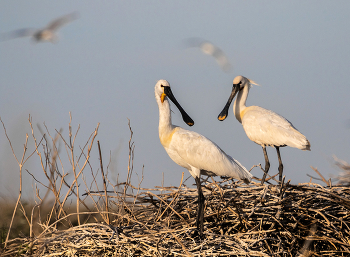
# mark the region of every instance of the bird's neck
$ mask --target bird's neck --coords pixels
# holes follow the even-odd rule
[[[245,109],[247,108],[246,103],[247,98],[249,91],[249,85],[243,88],[243,90],[240,90],[234,103],[233,110],[235,116],[237,120],[241,123],[242,123],[242,114],[244,110]]]
[[[163,102],[163,103],[159,100],[161,99],[157,99],[157,101],[159,108],[159,136],[166,134],[171,133],[172,130],[174,126],[172,124],[171,115],[171,111],[169,102],[166,98]]]

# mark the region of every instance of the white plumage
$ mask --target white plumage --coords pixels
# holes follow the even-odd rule
[[[311,147],[305,136],[300,133],[288,120],[281,116],[270,110],[265,109],[258,106],[251,106],[246,109],[244,116],[242,118],[242,124],[245,131],[249,139],[256,143],[260,145],[273,146],[287,146],[294,147],[299,149],[306,150]]]
[[[280,115],[270,110],[268,110],[258,106],[246,106],[246,102],[251,84],[256,84],[255,82],[242,76],[237,76],[233,81],[233,88],[228,101],[223,110],[219,115],[218,120],[224,120],[228,114],[228,109],[236,93],[239,92],[234,103],[233,110],[235,116],[238,121],[242,123],[244,129],[249,139],[262,146],[265,158],[265,173],[262,182],[263,184],[270,165],[266,151],[266,146],[271,146],[276,148],[279,160],[279,168],[280,182],[282,178],[283,165],[280,156],[279,147],[288,146],[294,147],[303,150],[310,150],[310,144],[306,137],[302,134],[286,119]]]
[[[190,173],[195,179],[198,190],[199,206],[197,221],[197,226],[201,225],[200,232],[202,236],[203,224],[204,206],[200,206],[204,200],[201,190],[200,179],[200,175],[218,176],[227,176],[245,181],[248,184],[252,176],[245,167],[228,155],[209,139],[195,132],[186,130],[180,127],[173,125],[171,121],[171,111],[168,99],[172,100],[181,112],[183,119],[191,127],[194,123],[193,121],[182,108],[173,95],[169,83],[165,80],[159,80],[155,86],[155,95],[159,110],[159,137],[161,143],[172,160],[179,165],[189,170]]]
[[[169,145],[163,145],[171,159],[179,165],[189,170],[189,171],[193,177],[199,177],[200,174],[212,176],[228,176],[233,178],[245,180],[249,182],[251,175],[240,163],[229,156],[214,143],[205,137],[195,132],[186,130],[182,128],[173,126],[175,132]]]

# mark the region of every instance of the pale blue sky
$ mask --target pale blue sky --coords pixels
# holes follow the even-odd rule
[[[332,154],[349,162],[350,132],[348,125],[350,104],[350,50],[350,1],[139,1],[11,1],[0,1],[0,33],[27,27],[43,27],[51,20],[62,15],[76,11],[80,13],[80,18],[59,30],[60,40],[57,44],[45,43],[35,44],[28,38],[20,38],[0,43],[0,115],[7,128],[16,152],[21,154],[26,134],[31,132],[26,118],[31,114],[35,123],[46,124],[52,133],[57,129],[63,128],[64,136],[68,135],[69,110],[73,117],[73,129],[80,123],[80,130],[76,145],[82,146],[99,121],[100,125],[98,137],[102,146],[104,162],[106,166],[111,152],[113,159],[111,178],[119,173],[122,181],[126,176],[129,134],[128,117],[134,132],[135,152],[134,171],[140,174],[144,164],[144,187],[161,186],[163,171],[165,185],[179,185],[183,170],[186,178],[190,174],[169,158],[158,139],[158,109],[154,96],[154,85],[159,78],[168,80],[177,99],[196,124],[190,128],[182,120],[179,111],[173,106],[173,123],[205,135],[249,169],[255,164],[265,163],[261,147],[250,141],[245,134],[241,125],[235,118],[231,109],[227,120],[220,122],[216,119],[226,102],[231,90],[233,78],[238,75],[244,75],[262,86],[250,89],[247,105],[258,105],[277,112],[292,122],[311,141],[311,153],[292,148],[280,149],[284,166],[284,175],[294,183],[310,181],[306,173],[315,175],[310,166],[317,167],[323,175],[337,174],[338,170],[333,165]],[[17,177],[18,171],[3,131],[0,128],[0,193],[16,195],[18,188]],[[185,49],[182,43],[188,37],[201,37],[219,46],[227,55],[234,69],[228,74],[223,72],[214,59],[193,48]],[[268,148],[271,165],[270,174],[277,173],[278,160],[274,149]],[[24,167],[40,177],[40,170],[35,157]],[[92,154],[92,165],[95,170],[99,168],[96,144]],[[26,189],[30,190],[33,181],[26,174]],[[262,177],[262,171],[255,167],[252,172],[254,176]]]

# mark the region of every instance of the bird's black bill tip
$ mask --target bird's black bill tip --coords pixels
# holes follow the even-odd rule
[[[219,115],[218,118],[219,121],[224,121],[225,120],[227,116],[225,115],[221,115],[223,116]]]
[[[228,112],[227,108],[225,108],[218,116],[218,120],[221,121],[225,120],[227,118]]]
[[[226,114],[221,114],[218,116],[218,120],[221,121],[225,120],[227,116]]]
[[[187,122],[186,121],[187,125],[192,126],[194,125],[194,122],[192,120],[191,122]]]
[[[183,119],[185,123],[189,126],[193,126],[194,125],[194,121],[189,117],[187,113],[183,112],[185,113],[182,113]]]

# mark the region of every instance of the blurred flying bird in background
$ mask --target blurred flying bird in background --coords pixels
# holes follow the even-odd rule
[[[216,61],[224,72],[229,73],[231,70],[231,65],[228,59],[222,50],[210,42],[200,38],[189,38],[184,41],[184,42],[187,47],[198,47],[205,54],[210,55],[214,57]]]
[[[56,33],[58,29],[67,24],[78,18],[79,16],[77,12],[73,12],[73,13],[68,14],[56,19],[51,22],[45,27],[41,29],[27,28],[20,29],[0,34],[0,41],[3,41],[12,39],[20,37],[31,37],[37,42],[43,42],[47,41],[53,43],[57,43],[58,41],[58,36]]]

